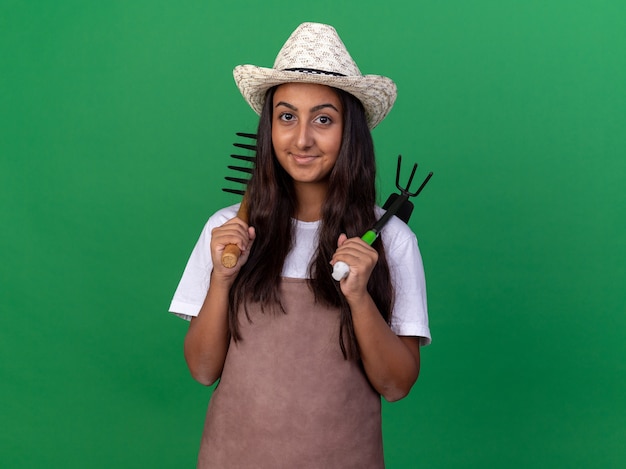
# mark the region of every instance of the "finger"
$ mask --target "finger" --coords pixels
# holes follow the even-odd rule
[[[249,228],[248,226],[248,235],[250,240],[253,241],[256,237],[256,232],[255,228],[250,226]]]
[[[248,227],[247,233],[248,237],[248,241],[245,249],[242,250],[242,253],[246,255],[248,254],[252,247],[256,238],[256,232],[254,227]]]
[[[240,218],[238,217],[233,217],[225,222],[222,226],[232,224],[238,224],[242,226],[247,227],[248,226],[246,222]]]
[[[370,271],[374,267],[378,260],[378,254],[376,250],[367,245],[363,246],[357,243],[351,243],[348,247],[344,243],[344,247],[336,253],[333,259],[335,262],[342,261],[349,265],[351,271],[355,269],[361,271]]]
[[[348,238],[346,234],[342,233],[340,235],[338,239],[337,246],[340,247],[341,247]]]
[[[373,256],[377,254],[376,250],[363,241],[359,238],[352,238],[347,240],[339,247],[335,253],[337,255],[342,256],[365,257]]]
[[[250,239],[249,232],[249,227],[236,222],[227,223],[212,230],[212,239],[217,249],[222,250],[226,245],[231,244],[237,245],[242,251],[246,249]]]

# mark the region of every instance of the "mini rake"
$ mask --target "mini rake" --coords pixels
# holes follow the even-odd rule
[[[223,267],[232,268],[236,265],[242,251],[234,244],[230,244],[225,247],[221,260]],[[246,193],[244,189],[238,189],[222,188],[223,191],[243,196],[242,201],[237,213],[237,217],[248,223],[248,207]],[[253,167],[256,157],[234,154],[229,155],[235,159],[241,161],[245,161],[253,165],[245,167],[241,166],[229,165],[228,168],[232,170],[244,173],[246,175],[250,175],[253,171]],[[232,177],[226,176],[226,180],[244,185],[248,184],[250,178]],[[256,145],[235,142],[233,145],[239,148],[254,151],[256,151]],[[256,134],[245,133],[237,132],[237,136],[256,140]]]

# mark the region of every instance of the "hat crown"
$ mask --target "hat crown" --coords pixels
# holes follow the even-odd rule
[[[303,23],[292,33],[279,52],[274,63],[274,69],[280,70],[299,69],[307,69],[347,76],[363,76],[333,26],[316,23]]]

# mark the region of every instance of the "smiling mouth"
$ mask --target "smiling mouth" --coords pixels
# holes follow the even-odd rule
[[[294,154],[292,153],[291,155],[296,162],[301,163],[307,163],[312,161],[318,158],[314,155],[304,155]]]

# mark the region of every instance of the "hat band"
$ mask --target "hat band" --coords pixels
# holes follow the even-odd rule
[[[340,73],[320,70],[316,69],[308,68],[287,68],[289,69],[284,69],[284,71],[289,71],[305,73],[319,75],[325,75],[343,77],[347,75],[345,75]]]

